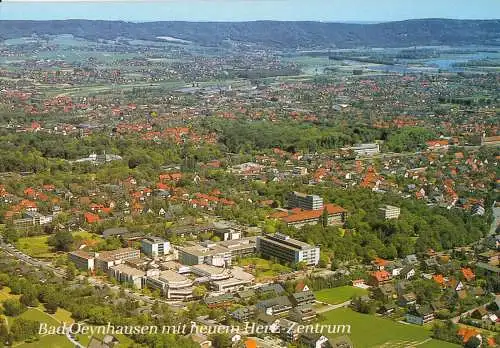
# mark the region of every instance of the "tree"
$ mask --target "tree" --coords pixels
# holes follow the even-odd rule
[[[307,269],[307,263],[305,261],[302,261],[298,262],[295,266],[297,270],[303,270]]]
[[[328,212],[326,208],[326,206],[323,210],[321,217],[321,223],[323,227],[327,227],[328,225]]]
[[[37,291],[32,287],[31,287],[27,289],[26,289],[20,298],[20,302],[26,306],[30,307],[34,307],[38,306],[38,298],[37,300],[38,295]]]
[[[47,312],[51,314],[57,313],[56,312],[58,308],[58,303],[54,301],[50,301],[46,303],[45,302],[44,306]]]
[[[50,237],[48,241],[49,245],[54,247],[56,250],[61,251],[70,251],[73,241],[73,237],[71,233],[70,232],[61,230],[61,231],[56,232],[56,234]]]
[[[472,336],[467,342],[464,347],[469,348],[476,348],[481,346],[481,342],[479,338],[475,336]]]
[[[5,229],[4,234],[4,236],[5,240],[9,243],[13,243],[17,242],[19,238],[19,234],[18,233],[13,227],[9,226]]]
[[[201,298],[205,296],[207,292],[207,289],[203,286],[197,286],[193,288],[193,296],[199,298]]]
[[[26,310],[26,306],[19,301],[20,300],[12,299],[8,299],[3,302],[4,314],[8,316],[17,316],[24,312]]]
[[[231,341],[228,335],[226,334],[217,334],[210,337],[214,348],[224,348],[231,347]]]
[[[75,266],[71,261],[66,268],[65,278],[68,280],[72,280],[75,278],[77,271]]]
[[[15,341],[23,341],[29,338],[37,335],[39,330],[40,324],[38,321],[27,320],[22,318],[15,319],[10,328],[11,335]]]
[[[0,287],[3,288],[3,287],[8,285],[9,283],[10,278],[8,274],[2,273],[0,273]]]

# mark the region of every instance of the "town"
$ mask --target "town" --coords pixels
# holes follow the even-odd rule
[[[246,45],[229,40],[216,48],[166,36],[155,41],[125,39],[93,41],[71,35],[36,34],[0,40],[0,300],[4,320],[0,325],[0,339],[5,345],[22,347],[252,347],[497,347],[500,343],[500,133],[498,92],[500,51],[486,47],[480,60],[476,47],[358,49],[309,52]],[[101,332],[91,329],[105,325],[137,327],[205,327],[207,332]],[[457,62],[448,66],[438,66],[436,56]],[[48,335],[48,327],[68,326],[60,332]],[[70,330],[71,325],[86,325],[89,331]]]

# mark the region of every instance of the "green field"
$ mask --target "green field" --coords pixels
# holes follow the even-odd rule
[[[18,249],[24,253],[33,257],[38,258],[53,258],[57,256],[57,255],[48,244],[49,235],[40,235],[42,236],[21,237],[15,244]],[[99,236],[85,231],[76,231],[72,233],[73,237],[83,239],[92,239],[97,241],[101,241],[103,239]]]
[[[128,337],[124,335],[116,334],[118,335],[114,335],[118,340],[119,342],[117,346],[115,347],[120,348],[125,348],[131,346],[134,342],[133,340]],[[78,342],[84,346],[88,346],[92,336],[90,335],[86,335],[78,334],[80,335],[76,335]],[[100,334],[94,334],[95,338],[102,339],[104,335]]]
[[[374,347],[395,348],[415,347],[434,348],[450,348],[459,346],[442,341],[430,339],[431,332],[429,327],[424,327],[408,324],[399,323],[373,315],[361,314],[346,308],[342,308],[327,312],[322,314],[323,319],[320,324],[345,325],[351,325],[351,332],[349,336],[356,348],[370,348]],[[333,337],[338,334],[327,334]]]
[[[17,299],[21,296],[19,295],[15,295],[10,293],[11,291],[9,287],[3,287],[0,291],[0,302],[2,302],[8,299]]]
[[[16,243],[17,248],[24,253],[37,258],[51,258],[57,255],[51,251],[51,249],[47,243],[49,237],[46,235],[41,236],[36,236],[19,238],[19,239]]]
[[[69,348],[73,347],[66,337],[61,335],[49,335],[45,336],[42,336],[36,341],[28,343],[24,343],[16,344],[15,347],[28,348],[48,347],[55,348]],[[19,316],[19,317],[24,319],[37,321],[45,323],[49,325],[59,325],[58,321],[52,317],[48,314],[38,309],[34,308],[30,308]],[[14,319],[9,317],[8,320],[9,322]]]
[[[339,304],[347,301],[351,299],[354,295],[361,296],[368,294],[367,290],[351,286],[344,286],[340,287],[333,288],[320,290],[314,292],[317,300],[323,302],[331,304]]]

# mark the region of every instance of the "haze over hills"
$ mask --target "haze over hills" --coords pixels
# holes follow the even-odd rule
[[[177,22],[179,21],[138,23],[118,21],[67,20],[59,21],[0,21],[0,38],[4,39],[24,37],[34,35],[47,35],[69,34],[90,40],[105,39],[112,40],[118,37],[123,37],[132,39],[157,40],[161,35],[193,42],[201,45],[216,46],[228,39],[239,42],[255,44],[266,47],[285,49],[338,48],[369,47],[405,47],[423,45],[448,45],[452,46],[469,45],[477,45],[500,46],[500,20],[417,19],[413,20],[372,24],[330,23],[318,22],[291,22],[269,21],[239,22]]]

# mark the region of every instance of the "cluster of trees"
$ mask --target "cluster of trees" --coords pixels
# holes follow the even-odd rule
[[[235,153],[244,152],[251,153],[256,150],[264,150],[276,147],[292,152],[301,151],[314,152],[323,149],[332,149],[356,143],[372,141],[382,138],[382,131],[370,128],[364,125],[354,125],[350,127],[342,127],[325,124],[320,125],[292,123],[288,121],[275,123],[267,121],[236,120],[232,121],[222,120],[203,121],[201,126],[216,131],[222,143],[228,151]]]
[[[377,256],[390,259],[416,253],[422,253],[430,249],[440,251],[466,245],[478,240],[486,234],[489,226],[485,221],[484,217],[472,216],[468,213],[460,210],[450,210],[438,207],[429,207],[423,202],[412,200],[406,200],[396,195],[387,194],[383,196],[366,189],[331,189],[320,192],[318,188],[318,193],[322,195],[326,201],[333,201],[346,209],[349,213],[345,229],[334,226],[324,226],[320,223],[303,227],[299,230],[282,226],[277,227],[297,238],[302,239],[309,243],[321,246],[331,259],[342,262],[358,259],[369,261]],[[378,214],[378,208],[384,204],[390,204],[401,208],[401,214],[398,220],[386,220]],[[276,193],[277,199],[284,193]]]
[[[406,127],[395,131],[389,135],[387,141],[385,145],[388,150],[395,152],[400,152],[420,150],[425,148],[426,141],[436,138],[436,133],[429,129],[421,127]]]

